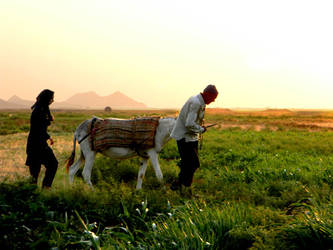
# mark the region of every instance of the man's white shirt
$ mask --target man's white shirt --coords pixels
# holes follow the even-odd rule
[[[181,109],[174,128],[172,129],[171,137],[177,140],[181,140],[181,139],[185,138],[185,141],[197,141],[199,138],[199,134],[204,132],[205,129],[201,126],[204,117],[205,107],[206,105],[201,94],[190,97]]]

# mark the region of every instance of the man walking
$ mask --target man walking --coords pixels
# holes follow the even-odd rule
[[[205,111],[205,107],[216,99],[218,92],[214,85],[208,85],[203,92],[195,96],[190,97],[186,103],[185,103],[180,112],[175,125],[171,134],[172,138],[176,139],[179,153],[181,160],[179,165],[180,167],[180,172],[177,180],[171,184],[171,190],[181,190],[182,186],[190,187],[192,183],[194,173],[200,165],[200,162],[198,156],[198,146],[199,134],[206,132],[206,127],[202,125]]]

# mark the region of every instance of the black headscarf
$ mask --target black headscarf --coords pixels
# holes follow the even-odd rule
[[[49,121],[53,121],[53,118],[50,112],[49,106],[50,102],[54,97],[54,92],[48,89],[45,89],[37,96],[36,101],[32,107],[30,108],[32,109],[41,108],[39,109],[44,109],[46,112],[48,117],[47,117]]]

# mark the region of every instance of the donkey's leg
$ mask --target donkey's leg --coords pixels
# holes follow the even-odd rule
[[[71,167],[70,165],[69,172],[69,180],[70,184],[72,184],[74,179],[74,177],[77,172],[80,168],[82,164],[84,161],[84,156],[82,152],[82,150],[79,158]]]
[[[158,155],[156,151],[153,149],[151,149],[147,151],[148,154],[152,164],[155,171],[155,174],[158,180],[162,183],[163,179],[163,175],[161,171],[158,159]]]
[[[90,150],[90,151],[85,154],[85,163],[84,168],[82,174],[84,179],[89,185],[93,190],[93,187],[91,181],[91,173],[94,162],[95,156],[95,152]]]
[[[145,173],[147,168],[148,158],[141,158],[140,166],[138,174],[138,177],[136,189],[138,190],[142,188],[142,183],[145,176]]]

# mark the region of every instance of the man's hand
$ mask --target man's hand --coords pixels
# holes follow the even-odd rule
[[[205,129],[204,130],[202,133],[206,132],[207,130],[206,126],[201,126]]]

